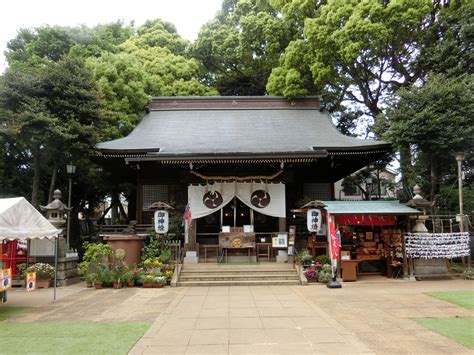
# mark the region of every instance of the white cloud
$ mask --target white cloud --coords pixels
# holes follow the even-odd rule
[[[93,26],[100,23],[106,23],[123,19],[126,24],[133,20],[137,26],[149,19],[160,18],[174,24],[181,36],[191,41],[195,39],[201,26],[214,17],[215,13],[220,9],[222,0],[136,0],[132,1],[118,0],[113,1],[89,0],[74,1],[60,0],[3,0],[0,10],[0,46],[1,50],[0,63],[0,72],[3,72],[6,65],[3,53],[6,48],[7,42],[15,37],[19,29],[23,27],[38,27],[44,25],[76,26],[82,24]]]

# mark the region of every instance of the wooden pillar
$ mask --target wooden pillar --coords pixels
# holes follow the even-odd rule
[[[408,278],[408,268],[409,266],[407,257],[406,252],[406,243],[405,236],[407,231],[409,227],[409,220],[410,219],[406,218],[402,232],[402,243],[403,263],[403,274],[404,278]]]
[[[191,225],[189,225],[188,233],[189,239],[189,246],[188,250],[192,251],[196,251],[196,221],[197,220],[193,219]]]
[[[288,231],[286,229],[286,218],[280,217],[279,218],[279,232],[284,232]]]

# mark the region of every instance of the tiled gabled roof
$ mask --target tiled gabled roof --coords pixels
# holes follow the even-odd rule
[[[390,145],[386,142],[353,138],[341,134],[333,124],[328,113],[320,110],[318,97],[306,98],[291,101],[277,97],[167,97],[154,99],[150,106],[150,111],[129,135],[123,138],[98,144],[97,149],[104,155],[143,156],[166,160],[168,158],[202,158],[209,159],[236,158],[295,157],[315,157],[331,153],[338,154],[353,152],[390,150]]]

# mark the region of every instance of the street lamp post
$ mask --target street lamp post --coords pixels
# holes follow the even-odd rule
[[[459,203],[459,212],[460,228],[460,232],[464,232],[464,223],[463,202],[463,198],[462,177],[462,160],[463,162],[465,156],[464,153],[455,153],[455,158],[457,162],[458,174],[458,181]]]
[[[457,162],[458,174],[458,182],[459,204],[459,214],[460,232],[463,233],[464,231],[464,221],[463,202],[462,171],[462,163],[465,157],[465,154],[461,152],[455,154],[455,158]],[[467,260],[467,267],[469,271],[471,263],[471,258],[470,254],[466,257],[468,258],[463,258],[463,262]]]
[[[74,175],[76,170],[76,166],[74,164],[70,163],[66,165],[66,171],[69,177],[68,201],[68,208],[69,206],[67,221],[67,231],[66,240],[67,248],[69,248],[70,242],[70,229],[71,209],[71,201],[72,181],[72,175]]]

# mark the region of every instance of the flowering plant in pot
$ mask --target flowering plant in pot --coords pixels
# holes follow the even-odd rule
[[[318,276],[319,272],[314,269],[308,269],[303,272],[303,273],[309,282],[314,282],[318,281]]]
[[[166,278],[166,282],[169,283],[170,283],[174,273],[173,270],[167,270],[163,272],[163,276]]]
[[[54,267],[46,263],[37,263],[30,266],[26,269],[26,272],[35,272],[36,274],[36,287],[41,288],[48,288],[50,284],[50,282],[53,277],[55,272]]]
[[[321,269],[320,273],[319,274],[318,281],[322,283],[328,283],[331,279],[332,275],[331,274],[331,265],[327,264],[324,264]]]
[[[26,272],[36,272],[36,278],[40,280],[50,280],[54,275],[54,267],[46,263],[37,263],[30,266],[26,269]]]
[[[160,273],[149,273],[147,274],[143,274],[141,278],[142,283],[144,288],[150,288],[163,287],[166,282],[166,277],[164,276]]]
[[[148,269],[159,269],[162,267],[163,263],[159,258],[148,258],[150,259],[146,259],[143,263],[144,267]]]

